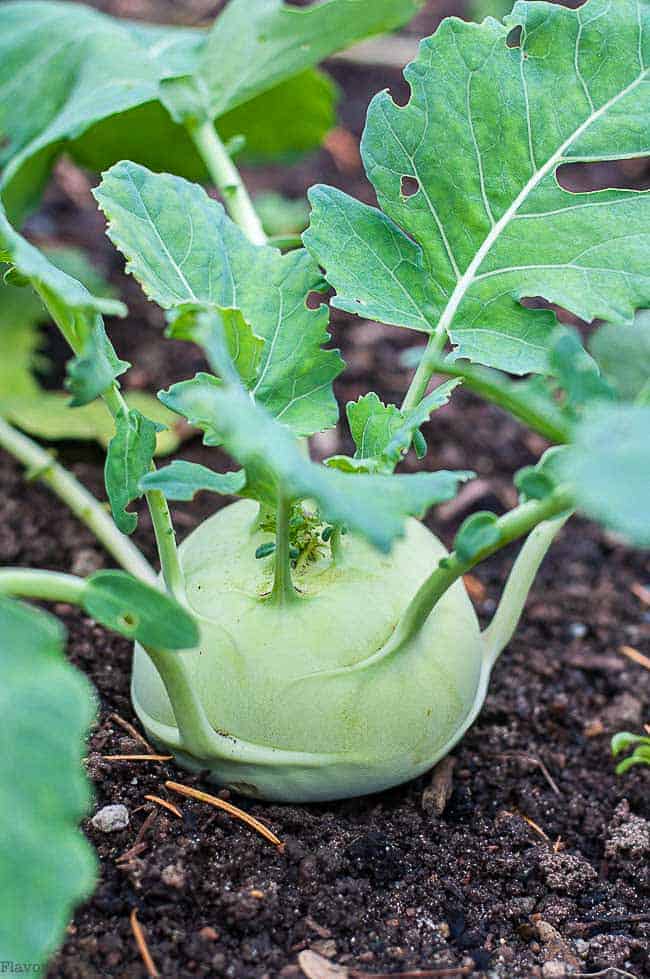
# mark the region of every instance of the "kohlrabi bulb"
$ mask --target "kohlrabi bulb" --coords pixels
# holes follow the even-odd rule
[[[461,581],[443,596],[419,634],[399,654],[363,667],[389,637],[412,597],[446,552],[440,542],[418,521],[408,521],[405,536],[386,557],[356,536],[343,537],[341,560],[334,564],[328,554],[293,575],[300,600],[280,608],[267,601],[272,581],[272,558],[257,560],[254,552],[269,536],[255,531],[256,504],[242,500],[223,509],[196,529],[180,548],[189,602],[201,626],[200,649],[175,654],[183,658],[214,735],[214,749],[197,758],[181,743],[173,711],[162,680],[144,649],[136,646],[132,689],[135,708],[150,737],[171,749],[183,766],[208,771],[213,780],[254,796],[289,801],[327,800],[373,792],[401,783],[427,770],[460,738],[481,704],[485,682],[484,648],[477,618]]]

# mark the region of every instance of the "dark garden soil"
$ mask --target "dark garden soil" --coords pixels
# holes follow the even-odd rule
[[[567,971],[650,977],[650,769],[615,776],[608,740],[617,729],[639,730],[650,718],[650,671],[625,654],[630,650],[650,654],[650,560],[576,519],[565,529],[537,579],[518,633],[497,666],[484,710],[446,767],[393,791],[358,800],[311,806],[267,805],[231,799],[269,825],[286,844],[283,854],[230,816],[165,790],[165,779],[202,784],[170,764],[109,762],[102,756],[143,751],[112,715],[136,723],[129,701],[130,647],[66,605],[54,608],[69,630],[69,657],[91,678],[99,693],[101,712],[89,744],[88,770],[95,785],[95,807],[122,802],[130,813],[128,828],[109,834],[84,826],[101,859],[101,878],[94,896],[78,910],[48,975],[68,979],[146,976],[128,918],[135,907],[157,969],[165,976],[245,978],[302,976],[297,955],[308,948],[355,976],[362,973],[559,978]],[[109,325],[119,353],[136,364],[126,383],[153,391],[202,367],[201,355],[191,347],[161,339],[158,314],[124,278],[87,193],[86,178],[64,165],[42,211],[29,226],[37,239],[56,238],[90,247],[96,260],[119,284],[132,312],[129,321]],[[429,521],[447,544],[470,509],[504,509],[513,504],[512,472],[536,459],[544,442],[463,391],[428,426],[428,467],[473,468],[480,477]],[[18,465],[0,457],[0,562],[86,573],[110,564],[92,537],[43,487],[23,482]],[[329,181],[370,199],[354,147],[370,93],[389,84],[399,92],[397,77],[386,70],[359,70],[338,64],[332,71],[346,90],[341,131],[329,150],[285,173],[273,168],[250,175],[253,184],[298,196],[315,180]],[[408,381],[397,355],[414,340],[405,332],[336,316],[333,335],[350,366],[336,389],[342,403],[372,388],[386,399],[398,400]],[[482,619],[488,622],[515,551],[502,554],[466,582]],[[89,487],[102,494],[101,453],[91,447],[63,443],[59,455]],[[195,503],[174,508],[181,538],[220,504],[204,495]],[[191,438],[183,447],[183,457],[215,465],[215,454]],[[336,432],[316,439],[315,453],[323,456],[343,447],[345,437]],[[136,538],[153,560],[149,520],[143,512]],[[144,799],[149,793],[180,805],[182,820]],[[647,171],[638,163],[619,178],[647,184]],[[431,9],[420,17],[420,30],[427,33],[437,21]]]

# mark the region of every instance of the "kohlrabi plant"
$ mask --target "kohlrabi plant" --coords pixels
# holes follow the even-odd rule
[[[159,470],[153,462],[159,423],[123,400],[119,380],[129,367],[113,350],[101,317],[126,312],[115,298],[96,295],[49,260],[0,215],[0,256],[13,286],[32,286],[74,353],[66,375],[72,410],[101,398],[113,421],[104,475],[113,518],[52,456],[5,421],[0,422],[0,444],[73,508],[123,569],[82,579],[60,573],[12,568],[0,572],[2,628],[20,630],[19,642],[2,639],[7,698],[27,659],[58,654],[61,638],[39,611],[31,636],[22,597],[77,604],[96,620],[134,639],[133,706],[149,738],[187,768],[253,797],[299,802],[341,798],[385,789],[423,773],[454,746],[481,710],[493,664],[513,634],[537,569],[559,528],[577,508],[640,546],[650,546],[650,472],[647,322],[634,313],[649,304],[650,196],[620,189],[569,194],[557,179],[562,165],[650,154],[650,0],[590,0],[577,10],[544,2],[517,2],[510,16],[476,25],[446,19],[405,72],[412,96],[401,108],[384,92],[371,103],[361,152],[380,207],[364,205],[333,188],[316,187],[304,247],[283,253],[267,242],[243,182],[212,122],[370,28],[368,13],[415,6],[333,0],[304,10],[233,0],[209,36],[190,35],[177,46],[159,29],[120,26],[79,7],[70,49],[77,59],[56,97],[39,90],[31,117],[2,108],[21,138],[13,137],[3,185],[13,213],[34,196],[54,154],[64,145],[78,158],[85,134],[126,108],[112,99],[129,91],[133,111],[169,112],[187,131],[222,194],[225,207],[192,182],[130,161],[111,165],[95,192],[112,240],[149,298],[167,312],[167,335],[202,346],[209,369],[158,394],[161,402],[234,460],[229,473],[178,459]],[[463,383],[547,437],[552,446],[536,464],[515,474],[520,504],[504,515],[476,512],[463,523],[449,553],[420,520],[433,505],[451,499],[472,471],[395,473],[407,454],[426,455],[426,423]],[[386,404],[371,391],[346,407],[354,452],[311,461],[308,438],[338,424],[333,382],[345,366],[329,341],[327,305],[312,300],[330,284],[334,307],[417,332],[427,339],[410,357],[417,367],[401,404]],[[525,540],[491,624],[481,631],[462,575],[515,540]],[[51,34],[64,28],[71,5],[8,3],[0,14],[22,38],[24,8],[49,21],[29,34],[31,65],[58,56]],[[199,490],[238,498],[203,523],[177,549],[168,500],[190,500]],[[129,539],[138,520],[130,505],[142,496],[150,509],[161,566],[159,577]],[[541,297],[586,320],[605,320],[586,351],[577,332],[559,325],[552,310],[525,306],[525,297]],[[152,79],[109,83],[122,59],[149,70],[146,49],[165,71]],[[87,694],[80,686],[70,692],[79,720],[67,733],[70,766],[77,762]],[[80,797],[61,814],[68,832],[82,805]],[[81,874],[63,897],[68,903],[88,886]],[[4,29],[0,43],[11,48],[12,32]]]

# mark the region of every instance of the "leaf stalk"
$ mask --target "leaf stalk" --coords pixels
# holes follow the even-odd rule
[[[121,533],[102,505],[72,474],[56,461],[50,453],[28,437],[0,418],[0,446],[28,468],[28,475],[44,483],[93,533],[98,540],[124,569],[149,584],[155,585],[158,581],[154,570],[127,536]]]
[[[274,581],[269,602],[279,607],[284,607],[296,601],[297,595],[292,581],[289,530],[291,511],[291,503],[286,499],[281,497],[278,502],[276,521],[276,546],[274,554]]]
[[[263,245],[267,243],[267,237],[263,229],[261,221],[255,210],[253,203],[240,175],[212,122],[208,120],[198,125],[187,124],[187,129],[212,179],[222,195],[229,214],[244,232],[254,245]]]

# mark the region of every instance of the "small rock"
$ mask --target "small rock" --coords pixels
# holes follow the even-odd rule
[[[185,871],[180,863],[172,863],[161,870],[161,879],[163,883],[170,887],[180,890],[184,888],[186,881]]]
[[[206,926],[201,928],[198,934],[199,934],[200,938],[206,941],[217,941],[219,938],[219,934],[212,926]]]
[[[322,939],[311,942],[311,948],[318,954],[328,959],[333,959],[337,953],[337,946],[335,941],[331,939]]]
[[[81,577],[87,577],[101,569],[104,565],[103,557],[101,553],[92,548],[83,548],[76,552],[71,568],[72,573]]]
[[[94,828],[106,833],[118,831],[125,829],[129,824],[129,814],[127,808],[121,804],[113,804],[102,807],[92,818],[91,823]]]
[[[556,958],[545,963],[542,967],[542,976],[546,979],[566,979],[567,975],[566,967],[564,962]]]
[[[605,855],[610,858],[615,858],[622,853],[626,856],[633,859],[639,859],[646,854],[650,854],[650,820],[631,814],[628,800],[623,800],[616,809],[608,828],[608,836],[605,848]]]
[[[617,731],[627,729],[632,730],[641,726],[643,715],[643,704],[638,698],[629,693],[625,692],[616,697],[603,712],[603,723],[608,731]]]
[[[575,896],[581,893],[587,885],[597,878],[597,874],[593,867],[581,856],[564,853],[556,853],[549,850],[542,853],[539,864],[543,875],[549,887],[559,892]]]
[[[572,638],[577,639],[583,638],[587,635],[588,629],[584,623],[580,622],[575,622],[570,624],[569,628],[569,632]]]

